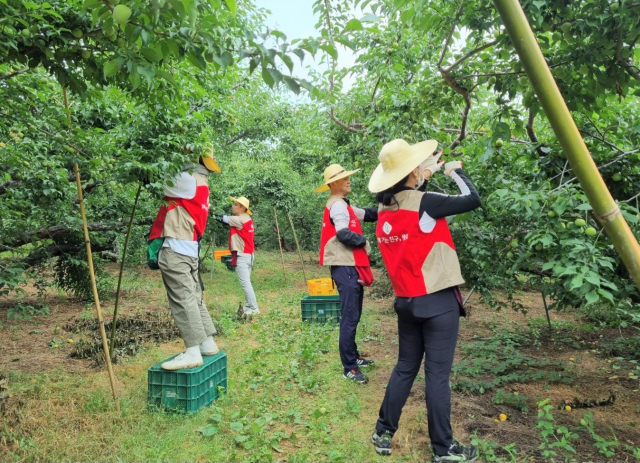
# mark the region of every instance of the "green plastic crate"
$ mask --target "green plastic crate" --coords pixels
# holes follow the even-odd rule
[[[302,320],[304,321],[318,323],[340,323],[341,317],[341,307],[339,295],[334,295],[330,296],[306,296],[301,301]]]
[[[233,255],[226,255],[221,257],[221,262],[226,265],[226,268],[230,271],[235,272],[235,267],[231,266],[232,256]]]
[[[226,393],[227,385],[227,355],[222,352],[214,356],[203,356],[203,365],[195,368],[171,371],[163,370],[161,364],[175,356],[154,365],[148,369],[148,403],[149,409],[154,411],[162,409],[166,411],[193,413],[211,404],[220,394],[218,387],[221,386]]]

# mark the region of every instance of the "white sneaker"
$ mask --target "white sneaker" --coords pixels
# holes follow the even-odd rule
[[[210,336],[199,346],[201,355],[208,356],[212,356],[218,354],[219,349],[212,336]]]
[[[244,315],[247,316],[255,315],[260,314],[260,310],[258,308],[252,309],[250,309],[244,308]]]
[[[180,354],[171,360],[163,363],[161,366],[162,369],[167,370],[173,370],[188,369],[197,367],[203,365],[203,360],[201,354],[198,352],[193,353],[191,352],[185,352]]]

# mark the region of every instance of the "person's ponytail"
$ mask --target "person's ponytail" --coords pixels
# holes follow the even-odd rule
[[[408,181],[409,175],[405,177],[393,186],[387,189],[376,194],[376,201],[386,206],[392,205],[393,203],[398,204],[395,196],[398,192],[402,191],[405,186],[406,182]]]

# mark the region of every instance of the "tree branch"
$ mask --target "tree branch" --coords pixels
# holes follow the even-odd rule
[[[629,155],[639,153],[640,149],[635,149],[635,150],[624,152],[613,160],[605,164],[598,166],[597,170],[601,170],[609,166],[618,162],[625,157]],[[568,184],[576,180],[578,177],[573,177],[563,184],[559,185],[558,187],[550,191],[552,192],[556,191]]]
[[[616,59],[622,67],[626,70],[629,75],[633,77],[637,80],[640,80],[640,74],[634,68],[634,66],[621,56],[623,36],[623,31],[621,27],[619,27],[618,34],[618,39],[616,49]]]
[[[630,202],[635,199],[639,197],[640,197],[640,193],[637,194],[630,198],[626,200],[622,201],[623,202],[627,203]]]
[[[235,137],[226,142],[226,146],[228,146],[244,138],[249,135],[250,132],[251,131],[247,129]]]
[[[527,123],[525,127],[528,135],[532,143],[538,144],[538,139],[533,128],[533,125],[536,114],[532,108],[530,108],[529,111],[528,119]],[[540,157],[545,157],[546,153],[541,149],[543,148],[539,145],[536,147],[536,151]]]
[[[77,232],[77,230],[70,229],[66,226],[62,225],[56,225],[34,232],[26,232],[21,238],[17,238],[10,242],[5,243],[6,247],[14,249],[25,245],[37,240],[45,239],[60,240]],[[95,222],[88,224],[88,230],[92,232],[98,232],[113,231],[123,229],[126,224],[122,223],[109,223]]]
[[[455,18],[452,25],[451,29],[446,39],[438,62],[436,67],[441,68],[442,61],[443,61],[447,51],[453,35],[457,26],[457,22],[462,14],[463,10],[463,4],[461,3]]]
[[[510,75],[517,75],[526,74],[526,71],[522,71],[500,72],[495,73],[479,74],[470,74],[457,77],[459,79],[471,78],[480,77],[492,77],[492,76],[496,77]],[[569,61],[565,61],[559,63],[547,65],[550,69],[564,65],[569,63]]]
[[[28,67],[23,69],[22,69],[3,76],[0,76],[0,80],[6,80],[21,74],[28,72],[31,69]]]
[[[445,69],[444,68],[445,72],[449,73],[449,72],[467,59],[485,49],[494,45],[499,41],[495,40],[473,50],[457,60],[452,65]]]
[[[331,107],[329,112],[330,116],[331,119],[338,125],[342,128],[352,133],[363,133],[366,131],[357,128],[352,125],[348,125],[340,121],[334,114],[334,109],[335,108]],[[361,125],[363,124],[358,124]]]

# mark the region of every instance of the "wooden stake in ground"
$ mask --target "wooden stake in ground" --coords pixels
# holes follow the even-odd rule
[[[120,267],[117,286],[113,317],[112,322],[111,339],[109,352],[111,357],[113,357],[115,345],[116,326],[119,304],[119,298],[121,289],[121,285],[128,246],[132,225],[140,194],[141,193],[142,183],[140,183],[137,191],[129,221],[122,254]]]
[[[283,269],[283,276],[285,280],[285,282],[287,281],[286,274],[283,252],[281,240],[281,236],[280,234],[278,221],[276,208],[274,205],[274,215],[275,221],[278,237],[278,242],[281,256],[281,260]]]
[[[104,321],[102,317],[93,264],[90,240],[83,199],[82,189],[78,165],[75,161],[74,168],[78,193],[78,198],[83,224],[83,228],[87,254],[87,258],[96,310],[103,346],[104,354],[116,409],[120,413],[120,406],[115,384],[115,378],[112,367],[107,338],[104,325]],[[71,118],[67,93],[66,88],[63,88],[65,107],[67,114],[69,125],[69,130],[71,133],[72,127]]]
[[[305,284],[307,284],[307,280],[306,275],[303,258],[300,248],[296,233],[291,216],[289,211],[287,211],[288,218],[293,231],[295,241],[297,250],[299,254],[300,259],[302,266],[303,274],[305,282]]]

